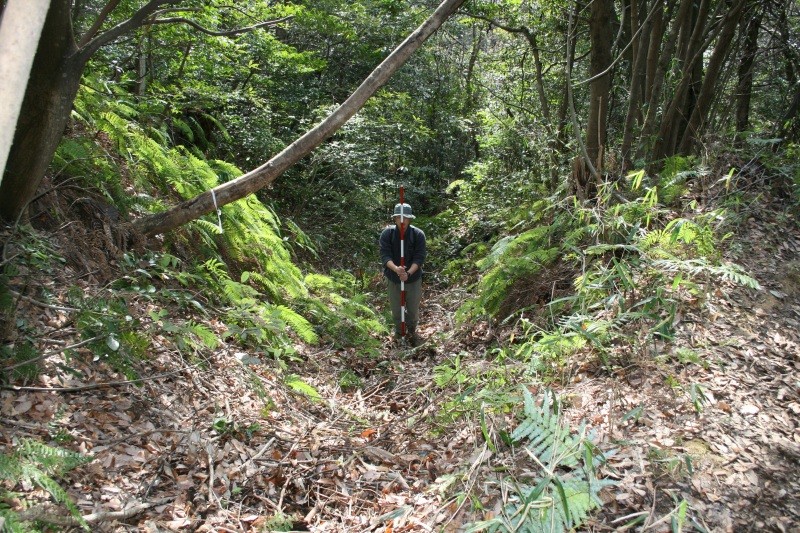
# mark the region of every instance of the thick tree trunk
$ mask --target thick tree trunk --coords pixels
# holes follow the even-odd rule
[[[73,101],[78,89],[83,66],[75,60],[76,45],[72,33],[68,0],[53,0],[47,14],[24,97],[0,190],[0,216],[9,221],[16,220],[33,197],[51,161],[69,118]]]
[[[606,130],[612,77],[610,72],[605,72],[611,64],[612,56],[613,33],[612,29],[613,11],[613,0],[595,0],[591,3],[590,26],[591,55],[590,62],[590,76],[594,78],[590,85],[590,101],[586,135],[586,150],[589,158],[598,172],[602,173],[602,152],[606,143]]]
[[[23,100],[18,121],[0,189],[0,218],[12,222],[18,219],[33,197],[52,160],[68,121],[86,63],[97,50],[127,32],[141,26],[152,13],[165,4],[175,3],[179,0],[149,0],[130,19],[97,35],[102,22],[119,0],[111,0],[102,10],[97,22],[82,40],[80,46],[76,44],[72,26],[71,0],[51,0]]]
[[[213,211],[217,207],[239,200],[267,186],[286,170],[318,146],[349,120],[365,103],[408,59],[460,6],[465,0],[445,0],[427,20],[418,28],[381,63],[343,104],[324,120],[263,165],[241,176],[166,211],[139,219],[134,222],[134,227],[145,234],[152,235],[164,233]]]

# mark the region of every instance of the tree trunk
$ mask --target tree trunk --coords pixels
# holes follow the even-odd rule
[[[787,109],[774,127],[775,137],[797,140],[800,128],[797,121],[795,120],[800,109],[800,81],[797,77],[797,73],[800,68],[800,60],[793,44],[794,38],[789,26],[789,13],[794,9],[791,3],[785,2],[780,8],[775,25],[776,25],[780,38],[779,42],[780,50],[784,60],[784,69],[787,86],[791,92],[783,104]]]
[[[681,28],[681,41],[678,52],[682,65],[679,83],[662,117],[659,132],[654,151],[654,158],[658,160],[674,155],[680,140],[680,134],[685,126],[685,117],[691,113],[695,98],[689,96],[692,86],[698,83],[698,73],[697,68],[701,66],[703,43],[703,37],[710,0],[701,0],[698,12],[693,13],[694,5],[685,14],[685,19],[679,20]]]
[[[742,31],[745,41],[738,69],[738,76],[736,96],[736,130],[739,134],[748,130],[752,92],[753,78],[753,69],[758,49],[758,37],[763,11],[754,1],[750,5],[752,17],[745,16],[742,20]]]
[[[472,46],[468,63],[468,67],[465,76],[465,81],[466,97],[464,106],[462,110],[462,115],[468,117],[473,117],[476,106],[476,90],[474,82],[474,71],[481,48],[483,40],[483,31],[477,24],[473,24],[472,29]],[[474,158],[479,160],[480,156],[480,145],[477,134],[478,129],[473,121],[469,127],[469,142]]]
[[[76,44],[72,26],[71,0],[51,0],[25,92],[11,148],[0,188],[0,218],[12,222],[18,219],[32,199],[53,158],[68,121],[86,63],[97,50],[127,32],[141,26],[150,15],[164,4],[175,3],[179,0],[150,0],[124,22],[95,36],[105,18],[119,0],[112,0],[105,6],[97,21],[81,42],[80,46]]]
[[[564,154],[567,150],[568,129],[570,124],[568,115],[571,109],[570,104],[570,98],[561,96],[557,117],[557,127],[556,142],[555,146],[558,154]],[[572,70],[575,59],[575,45],[577,38],[576,32],[572,31],[568,31],[566,45],[567,53],[565,57],[565,72],[563,89],[562,94],[565,95],[571,94],[571,82],[569,74]],[[559,187],[558,176],[551,173],[551,190],[555,191]],[[579,2],[575,2],[573,9],[570,13],[569,18],[573,19],[577,18],[580,8]]]
[[[658,125],[657,114],[661,107],[661,100],[669,66],[676,44],[681,21],[685,20],[685,12],[689,9],[692,0],[681,0],[675,20],[658,57],[657,65],[648,65],[648,77],[649,95],[646,115],[642,129],[637,157],[654,159],[658,147],[659,139],[655,136]],[[665,29],[671,17],[669,12],[674,4],[669,4],[668,12],[661,26]],[[659,43],[651,43],[651,51],[655,52]],[[661,39],[660,35],[653,34],[653,39]],[[648,60],[654,59],[654,54],[650,54]]]
[[[23,100],[0,190],[0,216],[8,221],[16,220],[33,197],[51,161],[67,123],[78,88],[84,65],[75,56],[77,49],[72,32],[69,0],[53,0],[46,17]]]
[[[733,39],[747,0],[740,0],[729,10],[722,22],[721,32],[708,63],[704,80],[694,108],[684,132],[679,148],[680,153],[687,154],[691,152],[694,144],[700,137],[708,120],[709,111],[718,85],[719,77],[730,49],[730,45]]]
[[[646,19],[641,27],[641,32],[634,39],[633,47],[636,51],[630,72],[630,92],[623,132],[623,137],[621,150],[622,156],[622,173],[626,173],[632,166],[630,155],[633,136],[633,128],[636,117],[640,112],[643,81],[646,71],[646,58],[648,47],[644,44],[649,42],[652,25],[651,19]],[[631,30],[634,35],[639,28],[638,19],[631,16],[632,24],[638,25]],[[656,0],[659,4],[662,0]],[[661,7],[656,5],[657,10]],[[634,1],[633,5],[638,4]]]
[[[613,0],[595,0],[591,3],[590,24],[589,28],[591,45],[590,76],[595,79],[590,83],[590,101],[586,135],[586,148],[588,157],[599,173],[602,173],[602,151],[606,143],[606,130],[612,77],[610,72],[605,72],[611,64],[612,56],[613,33],[612,29],[613,9]]]
[[[656,73],[658,69],[660,51],[665,32],[665,19],[669,20],[673,6],[675,5],[675,0],[670,0],[666,8],[659,3],[653,15],[652,27],[649,33],[649,38],[646,62],[645,86],[643,94],[645,104],[651,100]]]
[[[169,231],[213,211],[217,208],[245,197],[267,186],[295,163],[332,135],[354,115],[367,101],[443,23],[446,19],[458,9],[465,0],[445,0],[427,20],[418,28],[381,63],[343,104],[324,120],[263,165],[237,178],[163,212],[136,220],[133,226],[146,235],[155,235]]]

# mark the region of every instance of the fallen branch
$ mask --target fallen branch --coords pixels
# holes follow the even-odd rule
[[[21,521],[41,521],[60,526],[71,527],[76,527],[80,526],[78,519],[70,515],[62,514],[65,510],[53,504],[43,504],[24,510],[17,515]],[[152,502],[136,504],[126,509],[119,511],[111,511],[94,513],[86,515],[82,517],[84,521],[90,524],[94,524],[118,520],[127,520],[153,507],[166,504],[172,501],[172,498],[164,498]]]

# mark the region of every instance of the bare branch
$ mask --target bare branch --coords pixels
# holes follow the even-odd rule
[[[81,48],[87,44],[97,33],[102,25],[105,21],[110,13],[116,8],[120,1],[121,0],[110,0],[103,8],[92,26],[83,37],[77,46]]]
[[[181,23],[186,24],[196,29],[201,32],[212,36],[223,37],[229,37],[252,31],[260,28],[271,27],[286,21],[291,20],[294,16],[288,16],[277,19],[263,22],[251,26],[223,31],[217,31],[208,29],[202,26],[193,20],[180,17],[160,19],[151,20],[148,24],[170,24]]]
[[[122,35],[136,28],[143,26],[151,15],[164,5],[175,4],[182,0],[150,0],[128,19],[93,38],[82,46],[78,53],[81,59],[85,62],[99,49],[105,45],[112,42]]]

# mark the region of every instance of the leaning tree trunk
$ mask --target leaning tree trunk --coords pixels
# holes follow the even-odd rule
[[[445,0],[428,19],[398,46],[368,77],[344,103],[325,119],[263,165],[233,180],[186,201],[166,211],[138,219],[133,224],[136,229],[147,235],[155,235],[169,231],[211,212],[217,208],[245,197],[267,186],[285,171],[331,136],[355,114],[377,90],[385,84],[390,78],[408,59],[460,6],[465,0]]]

